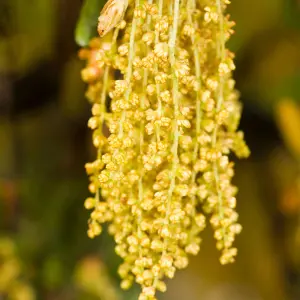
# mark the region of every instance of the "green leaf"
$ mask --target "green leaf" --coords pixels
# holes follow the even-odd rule
[[[82,47],[87,46],[89,42],[92,37],[96,36],[96,34],[97,20],[100,12],[106,1],[107,0],[85,0],[82,7],[80,14],[79,20],[78,20],[75,32],[75,39],[77,44]]]

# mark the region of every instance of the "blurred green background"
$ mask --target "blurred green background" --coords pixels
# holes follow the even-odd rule
[[[77,20],[76,41],[83,46],[95,33],[94,26],[100,7],[104,4],[99,0],[89,0],[85,2],[78,0],[0,0],[0,299],[23,300],[137,300],[137,288],[127,292],[120,292],[116,270],[119,261],[114,252],[112,239],[105,234],[94,240],[89,240],[86,234],[88,214],[83,207],[84,200],[88,195],[88,182],[84,167],[85,162],[93,160],[95,154],[91,141],[91,133],[86,127],[91,108],[84,97],[85,87],[80,78],[80,71],[84,64],[76,57],[79,47],[75,42],[74,36]],[[192,259],[188,269],[178,272],[174,280],[168,282],[168,292],[159,299],[173,300],[300,300],[300,45],[300,0],[233,0],[229,11],[238,26],[229,46],[236,54],[237,69],[235,77],[244,107],[241,125],[252,153],[250,159],[237,162],[235,182],[239,187],[238,208],[244,229],[237,241],[239,254],[236,264],[220,267],[210,228],[204,232],[201,255]]]

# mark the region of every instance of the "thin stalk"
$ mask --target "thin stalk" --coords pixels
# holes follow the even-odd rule
[[[218,40],[218,57],[220,62],[223,62],[225,58],[225,46],[224,25],[224,21],[223,12],[221,4],[221,0],[216,0],[216,4],[219,18],[219,30],[220,36]],[[218,200],[218,213],[221,221],[224,217],[224,213],[223,196],[220,190],[219,185],[219,172],[216,160],[213,164],[213,170],[216,188]],[[216,108],[216,113],[218,114],[221,108],[224,101],[224,77],[219,73],[219,81],[218,98]],[[212,148],[214,149],[216,148],[217,136],[219,127],[217,123],[213,133]],[[225,240],[225,227],[222,228],[223,233],[223,237]]]
[[[137,19],[134,15],[133,17],[132,26],[130,34],[129,48],[128,61],[127,70],[125,79],[129,85],[129,87],[125,93],[125,97],[126,103],[129,99],[130,95],[132,89],[131,88],[132,73],[134,56],[135,51],[135,37],[137,26]],[[121,115],[121,117],[119,129],[119,138],[121,138],[122,140],[123,134],[123,124],[126,118],[126,111],[124,110]],[[138,5],[139,7],[140,2],[139,0],[135,0],[135,9]]]
[[[192,160],[193,166],[197,159],[200,146],[198,140],[197,142],[197,138],[201,132],[201,120],[202,116],[201,105],[201,89],[202,83],[201,78],[201,74],[200,55],[196,43],[194,34],[191,38],[192,41],[194,58],[195,68],[196,79],[199,85],[199,86],[196,92],[196,124],[195,145],[193,151],[193,156]],[[191,25],[197,30],[198,26],[197,22],[194,22],[192,18],[192,13],[196,7],[196,0],[188,0],[187,6],[188,8],[188,20]],[[193,185],[196,181],[197,172],[193,168],[191,179]],[[196,197],[194,194],[191,198],[192,198],[192,202],[195,206]],[[193,217],[195,214],[195,209],[192,215]]]
[[[144,193],[143,179],[144,175],[144,171],[142,163],[140,163],[139,166],[139,173],[138,192],[139,204],[143,201]],[[143,119],[140,124],[139,133],[139,151],[141,162],[142,160],[143,154],[144,140],[145,122]],[[145,111],[145,105],[146,91],[148,80],[148,69],[144,69],[143,80],[143,97],[141,98],[140,107],[141,111]],[[139,216],[137,224],[138,228],[138,235],[140,238],[141,234],[141,230],[139,224],[141,224],[141,217]],[[148,30],[151,22],[151,17],[149,14],[147,17],[146,23],[146,27]],[[149,52],[149,48],[147,45],[146,54],[146,56]],[[148,4],[152,4],[153,0],[148,0]],[[141,248],[139,251],[139,255],[141,258]]]
[[[179,159],[178,158],[179,131],[179,128],[177,120],[179,113],[179,100],[178,93],[179,85],[177,76],[175,72],[175,65],[176,61],[175,54],[176,41],[178,28],[179,14],[179,4],[180,0],[174,0],[174,14],[171,35],[170,33],[169,47],[169,51],[170,61],[172,73],[172,91],[174,111],[174,123],[173,127],[174,133],[174,138],[172,148],[171,150],[173,158],[170,185],[168,192],[168,196],[166,214],[166,219],[169,216],[172,197],[175,186],[176,174]]]
[[[156,83],[156,91],[157,99],[158,107],[157,105],[158,117],[160,118],[162,115],[162,104],[160,96],[160,84],[158,83]],[[163,10],[163,0],[158,0],[158,14],[159,18],[161,18]],[[156,137],[158,143],[160,140],[160,126],[158,125],[156,125]],[[155,45],[159,43],[159,34],[156,30],[155,35]],[[158,65],[155,61],[154,69],[156,74],[158,73]]]
[[[132,24],[130,35],[129,49],[127,70],[125,78],[129,85],[129,87],[126,91],[125,96],[125,101],[128,102],[132,90],[131,86],[132,76],[133,62],[134,58],[135,46],[135,36],[137,25],[137,19],[134,14]],[[126,118],[126,110],[123,110],[122,112],[120,121],[119,126],[119,131],[118,136],[120,140],[122,140],[124,132],[123,124]],[[140,2],[139,0],[135,0],[135,5],[134,9],[138,6]],[[123,167],[121,164],[120,170],[121,174],[123,171]],[[116,148],[115,153],[116,153],[120,150]],[[121,183],[119,180],[118,185],[119,187]],[[120,198],[118,194],[117,199]]]
[[[101,113],[100,117],[99,126],[102,129],[104,123],[106,111],[106,99],[107,95],[108,83],[110,67],[109,65],[105,65],[104,73],[103,78],[103,84],[101,93],[100,104],[101,110],[100,108]],[[120,29],[116,28],[113,35],[111,48],[113,48],[116,42],[118,36],[119,30]],[[96,192],[96,203],[100,203],[100,189],[98,188]],[[97,158],[100,159],[102,154],[102,148],[98,148]]]
[[[105,65],[104,73],[103,78],[103,85],[101,93],[100,103],[101,109],[100,108],[101,113],[100,118],[100,123],[99,128],[100,126],[101,130],[104,123],[106,111],[106,101],[108,85],[108,82],[110,67],[109,65]],[[119,30],[117,27],[114,32],[112,40],[111,49],[113,49],[117,40]],[[101,158],[102,151],[101,147],[98,151],[98,159]]]
[[[106,102],[107,90],[108,78],[109,74],[110,66],[106,65],[104,70],[103,81],[103,86],[101,94],[101,100],[100,104],[101,108],[101,112],[99,124],[99,127],[102,129],[105,117],[106,109]],[[98,159],[100,159],[102,154],[102,150],[101,146],[98,150]]]
[[[177,119],[179,113],[179,109],[178,88],[179,88],[178,79],[175,72],[175,62],[176,64],[175,51],[176,41],[178,28],[179,14],[179,4],[180,0],[174,0],[174,15],[173,20],[172,29],[169,34],[169,57],[171,66],[172,74],[172,88],[174,112],[174,123],[173,127],[174,133],[174,139],[171,151],[173,156],[171,172],[170,185],[168,191],[167,208],[166,206],[165,223],[168,224],[169,222],[169,217],[172,199],[173,194],[175,187],[176,176],[176,172],[178,165],[178,153],[179,135],[179,131]],[[165,237],[162,255],[163,257],[166,253],[167,239]],[[153,281],[153,285],[155,288],[160,276],[156,276]],[[173,4],[170,2],[170,7]]]

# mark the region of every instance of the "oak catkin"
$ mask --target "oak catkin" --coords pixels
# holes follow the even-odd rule
[[[116,253],[124,260],[119,269],[122,288],[128,289],[134,281],[143,286],[139,299],[155,299],[156,290],[165,291],[164,277],[173,278],[176,269],[186,268],[190,254],[195,255],[199,252],[201,239],[199,235],[206,225],[207,220],[212,225],[218,248],[221,252],[220,262],[224,264],[233,262],[237,251],[233,246],[234,239],[241,229],[235,209],[237,188],[230,183],[234,173],[233,164],[228,157],[231,151],[239,157],[246,157],[250,154],[243,138],[243,133],[237,129],[241,113],[241,107],[232,74],[234,69],[233,54],[225,46],[233,31],[233,25],[226,13],[227,0],[172,0],[145,1],[137,0],[129,5],[123,21],[106,37],[93,39],[88,49],[81,50],[80,57],[87,60],[87,66],[82,72],[82,78],[89,84],[86,96],[92,103],[92,116],[87,124],[93,131],[93,141],[98,153],[96,160],[85,165],[90,179],[89,189],[93,196],[85,200],[85,207],[92,210],[89,225],[88,235],[92,238],[101,233],[103,223],[109,222],[109,233],[114,236]]]

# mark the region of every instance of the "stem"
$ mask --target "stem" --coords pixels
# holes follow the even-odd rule
[[[144,173],[142,162],[139,165],[139,172],[140,176],[138,184],[138,190],[139,204],[143,201],[144,193],[143,181]],[[141,111],[145,111],[145,105],[146,91],[148,80],[148,69],[144,69],[143,88],[143,96],[141,99],[140,107]],[[140,148],[140,158],[142,161],[143,154],[144,138],[145,122],[143,119],[140,124],[139,144]],[[138,235],[140,238],[141,234],[141,230],[139,224],[141,224],[141,218],[139,215],[137,224],[138,228]],[[151,16],[149,15],[148,14],[146,24],[146,28],[149,29],[149,27],[151,20]],[[149,52],[149,48],[147,45],[146,54],[146,56]],[[152,4],[152,0],[148,0],[148,4]],[[141,250],[139,250],[139,255],[141,258]],[[140,245],[139,248],[141,249]]]
[[[156,91],[158,106],[157,108],[159,119],[162,115],[162,103],[160,97],[160,84],[158,83],[156,83]],[[158,0],[158,12],[159,18],[161,18],[163,10],[163,0]],[[158,143],[160,140],[160,125],[156,125],[156,137]],[[159,34],[156,30],[155,35],[155,45],[159,43]],[[156,62],[155,63],[154,67],[156,75],[158,72],[158,66]]]
[[[172,152],[173,160],[171,178],[170,186],[168,192],[168,196],[166,214],[166,219],[169,216],[172,197],[175,186],[176,174],[178,163],[178,154],[179,132],[177,118],[179,114],[178,84],[178,79],[175,72],[175,65],[176,61],[175,56],[175,50],[177,34],[179,17],[179,0],[174,0],[174,15],[172,29],[170,36],[169,45],[169,49],[170,61],[172,72],[172,81],[173,85],[172,92],[173,96],[174,116],[174,139],[171,151]],[[166,221],[169,222],[169,220]]]
[[[101,101],[100,99],[101,110],[100,123],[99,127],[102,127],[104,123],[105,116],[106,110],[106,100],[108,84],[108,79],[109,75],[110,67],[109,65],[105,65],[104,73],[103,78],[103,86],[101,94]],[[114,32],[112,40],[111,48],[112,50],[116,42],[118,36],[119,30],[117,27]],[[102,153],[102,149],[99,149],[98,154],[98,159],[100,158]]]
[[[173,192],[175,187],[176,173],[177,168],[178,164],[178,153],[179,135],[179,131],[177,119],[179,112],[178,86],[178,79],[175,72],[175,61],[176,63],[175,54],[175,50],[177,34],[179,17],[179,4],[180,0],[174,0],[174,15],[173,20],[172,29],[169,34],[169,54],[172,73],[172,78],[173,88],[172,86],[174,113],[174,139],[171,151],[173,156],[173,161],[170,182],[170,187],[169,185],[167,204],[165,218],[165,224],[168,224]],[[167,238],[165,238],[164,241],[162,256],[166,255]],[[153,281],[153,285],[155,288],[160,276],[156,276]],[[170,1],[169,11],[171,10],[172,5]]]
[[[126,102],[130,99],[129,98],[132,88],[131,87],[132,73],[132,69],[134,57],[135,49],[135,36],[137,25],[137,19],[134,15],[133,17],[132,26],[130,34],[129,50],[128,61],[127,70],[125,79],[128,83],[129,87],[127,90],[125,94],[125,98]],[[122,140],[123,134],[123,124],[125,120],[126,116],[126,111],[124,110],[121,115],[121,117],[119,129],[119,136]],[[140,0],[135,0],[135,7],[136,7],[140,4]]]
[[[218,48],[218,57],[220,62],[223,62],[225,58],[225,47],[224,26],[223,11],[221,5],[221,0],[216,0],[216,4],[219,18],[219,26],[220,36],[217,40]],[[213,169],[215,181],[216,189],[218,200],[218,210],[219,218],[221,221],[224,217],[224,213],[223,196],[220,190],[219,185],[219,172],[216,160],[213,164]],[[219,73],[219,84],[218,97],[216,109],[216,114],[219,112],[224,101],[224,77]],[[213,133],[212,148],[214,149],[216,148],[217,136],[219,127],[217,123]],[[225,227],[222,228],[223,234],[223,239],[225,239]]]
[[[107,64],[105,67],[103,78],[103,86],[101,94],[101,104],[100,102],[101,108],[100,123],[99,127],[102,129],[104,121],[106,110],[106,101],[107,89],[108,77],[110,68]],[[102,154],[102,148],[99,148],[98,151],[98,159],[100,159]]]
[[[195,71],[197,82],[200,84],[196,93],[196,129],[195,144],[193,152],[193,157],[192,161],[194,165],[198,157],[199,147],[200,149],[197,139],[201,132],[201,120],[202,116],[201,107],[201,88],[202,84],[201,77],[201,69],[199,53],[197,45],[196,44],[195,37],[194,34],[191,38],[193,47],[194,60],[195,64]],[[196,7],[196,0],[188,0],[187,6],[188,8],[188,20],[191,25],[197,30],[198,26],[197,22],[194,22],[192,18],[192,13]],[[197,172],[193,168],[191,179],[193,185],[196,181]],[[192,197],[192,203],[195,205],[196,196],[194,194]],[[194,209],[192,217],[196,214]]]
[[[100,104],[101,108],[100,123],[99,127],[102,129],[104,123],[106,110],[106,100],[109,76],[110,66],[106,64],[103,77],[103,87],[101,93],[101,97]],[[118,27],[117,29],[116,28],[113,35],[111,48],[113,48],[116,42],[119,31]],[[100,189],[98,188],[96,192],[96,203],[100,203]],[[102,148],[98,148],[97,158],[100,159],[102,154]]]
[[[101,110],[100,123],[99,127],[102,127],[104,122],[106,110],[106,101],[107,91],[108,85],[107,87],[108,82],[108,78],[110,69],[110,66],[109,65],[105,65],[105,68],[103,78],[103,86],[101,94],[101,101],[100,99]],[[118,36],[119,30],[117,27],[114,32],[112,40],[111,48],[112,50],[116,42]],[[98,160],[101,156],[102,152],[101,150],[103,149],[99,149],[98,154]]]

